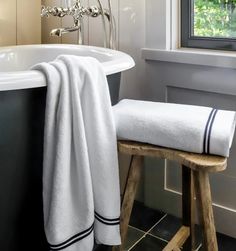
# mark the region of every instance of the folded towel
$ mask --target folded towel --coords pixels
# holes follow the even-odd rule
[[[106,77],[99,62],[95,58],[71,56],[59,56],[54,62],[38,64],[32,68],[44,73],[47,80],[47,96],[45,122],[43,174],[43,194],[45,230],[48,242],[51,250],[82,251],[92,251],[95,238],[100,243],[111,245],[120,245],[119,221],[120,209],[120,197],[116,138],[116,132],[112,114],[108,87]]]
[[[198,153],[212,154],[225,156],[229,156],[229,151],[232,143],[235,127],[235,112],[219,110],[207,107],[152,102],[129,100],[123,100],[113,107],[113,111],[116,123],[118,138],[144,142],[161,146],[171,148]]]

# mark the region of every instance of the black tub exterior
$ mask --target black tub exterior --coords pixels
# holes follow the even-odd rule
[[[44,128],[44,119],[46,95],[46,88],[36,88],[32,89],[11,91],[4,91],[0,92],[0,250],[5,251],[44,251],[48,250],[43,225],[42,185],[43,138]],[[116,104],[118,100],[120,81],[120,73],[108,76],[109,86],[112,104]]]

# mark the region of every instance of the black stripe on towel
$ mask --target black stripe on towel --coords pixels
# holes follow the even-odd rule
[[[86,230],[83,231],[75,235],[63,242],[59,244],[55,244],[55,245],[49,243],[50,250],[60,250],[64,249],[81,240],[85,238],[91,234],[93,232],[94,228],[94,223],[91,227]]]
[[[120,221],[120,217],[111,219],[107,218],[106,218],[102,216],[96,212],[95,211],[95,215],[96,215],[100,218],[106,221]]]
[[[116,218],[110,219],[112,218],[106,218],[102,216],[96,212],[95,213],[95,218],[100,222],[107,225],[116,225],[120,224],[120,218]]]
[[[215,118],[216,114],[218,110],[216,109],[212,109],[210,113],[206,124],[204,133],[203,148],[203,153],[205,154],[209,154],[210,152],[210,140],[212,128]]]
[[[214,112],[210,125],[209,129],[208,138],[207,149],[207,153],[210,154],[210,143],[211,135],[213,124],[215,120],[216,115],[218,111],[218,110],[215,109]]]
[[[204,134],[203,149],[203,153],[206,154],[207,152],[206,147],[207,149],[207,143],[206,145],[207,140],[207,136],[209,127],[209,124],[211,120],[214,110],[215,109],[212,109],[209,115],[205,128]]]

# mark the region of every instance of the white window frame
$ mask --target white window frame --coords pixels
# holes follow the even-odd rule
[[[180,0],[146,0],[146,48],[142,48],[142,55],[144,59],[149,60],[165,61],[170,62],[181,63],[210,66],[236,69],[236,52],[232,51],[220,51],[205,49],[185,48],[181,48],[180,41],[180,28],[181,30],[180,15],[181,11],[180,6]]]

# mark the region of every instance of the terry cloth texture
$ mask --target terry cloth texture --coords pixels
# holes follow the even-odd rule
[[[61,55],[54,62],[38,64],[32,68],[45,74],[47,82],[47,94],[44,143],[43,185],[44,218],[46,235],[51,250],[80,251],[92,251],[95,238],[100,243],[111,245],[120,245],[119,219],[120,213],[120,199],[116,134],[108,88],[107,80],[101,65],[95,58]]]
[[[177,149],[190,152],[229,156],[229,151],[232,144],[235,128],[235,112],[219,110],[208,107],[175,104],[143,101],[129,100],[123,100],[113,107],[113,111],[117,129],[117,134],[120,139],[124,139],[143,142],[170,148]]]

